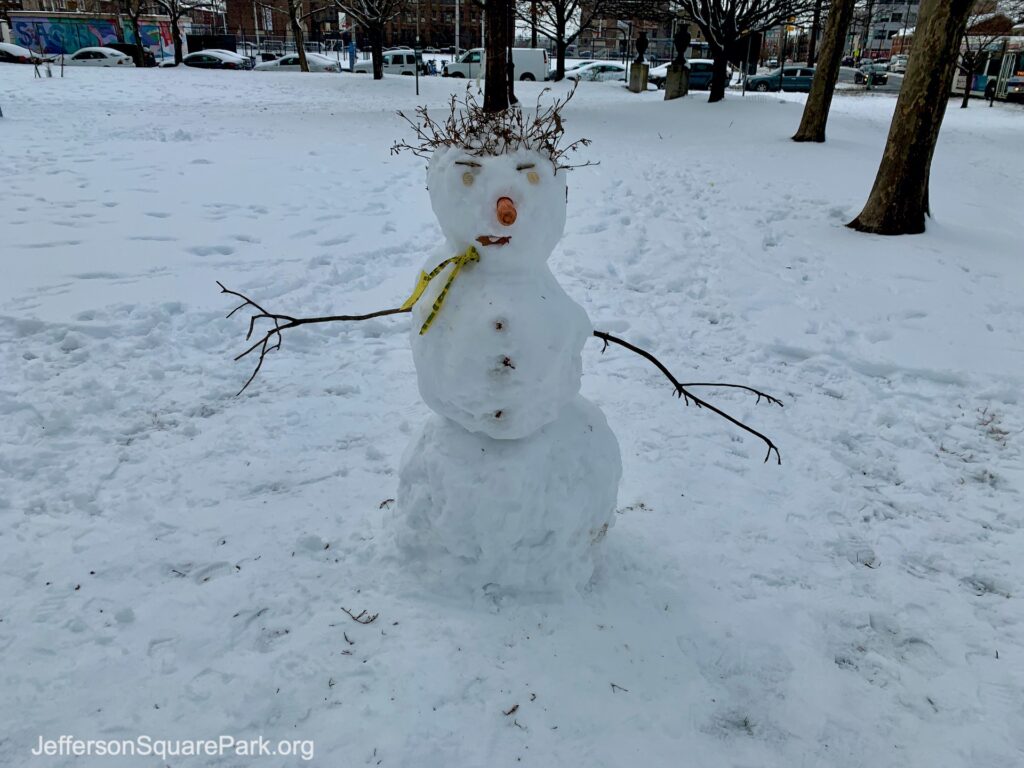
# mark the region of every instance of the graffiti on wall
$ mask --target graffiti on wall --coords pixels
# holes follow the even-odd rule
[[[50,54],[73,53],[83,47],[98,46],[121,41],[131,44],[136,42],[134,30],[129,20],[122,25],[116,17],[65,17],[46,15],[21,16],[11,13],[11,32],[14,43],[30,49]],[[173,57],[173,45],[169,20],[151,20],[139,19],[143,45],[151,50],[158,59],[169,56]]]
[[[112,42],[117,42],[120,36],[118,21],[111,17],[103,18],[73,19],[39,16],[37,17],[13,17],[11,27],[14,43],[38,52],[58,54],[63,53],[71,53],[83,47],[92,46],[100,46]]]

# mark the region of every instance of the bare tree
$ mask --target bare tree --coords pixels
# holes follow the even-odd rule
[[[805,13],[813,9],[816,0],[679,0],[679,6],[693,19],[707,40],[714,63],[710,87],[709,102],[716,102],[724,99],[727,76],[729,53],[740,48],[740,41],[750,34],[761,32],[783,23],[791,17]]]
[[[797,133],[791,138],[798,142],[825,142],[826,126],[833,94],[841,63],[846,36],[846,32],[852,17],[856,0],[835,0],[828,15],[822,42],[819,61]]]
[[[287,15],[295,44],[301,72],[309,72],[309,67],[305,49],[305,35],[302,25],[304,21],[330,5],[326,1],[321,4],[314,4],[313,0],[309,0],[309,9],[304,11],[303,0],[285,0],[284,6],[266,2],[257,2],[261,6]]]
[[[556,81],[564,78],[566,48],[575,42],[581,33],[589,28],[597,18],[641,18],[651,14],[664,15],[665,9],[661,6],[669,4],[637,0],[520,0],[515,5],[515,13],[520,20],[531,24],[531,29],[552,41],[555,47],[556,68],[552,79]]]
[[[334,0],[336,6],[354,19],[358,24],[366,29],[370,41],[373,70],[373,78],[378,80],[383,78],[383,44],[385,25],[405,10],[408,0]]]
[[[930,214],[929,201],[930,167],[945,110],[948,103],[960,44],[974,0],[923,0],[914,37],[913,50],[898,98],[886,145],[873,187],[863,210],[848,226],[859,231],[888,235],[915,234],[924,232],[926,216]]]
[[[822,8],[824,0],[816,0],[814,7],[808,45],[807,62],[807,66],[811,67],[815,65],[816,57],[817,39],[820,31],[820,27]]]
[[[973,77],[985,51],[1000,37],[1010,34],[1015,22],[1024,14],[1024,1],[998,3],[994,0],[976,0],[967,21],[965,32],[961,44],[957,67],[965,77],[965,85],[961,108],[967,108],[971,94],[971,88]]]
[[[136,50],[135,60],[141,65],[145,63],[144,52],[145,47],[140,26],[140,18],[145,12],[148,4],[148,0],[123,0],[123,6],[124,12],[130,19],[134,33]]]
[[[174,48],[174,60],[176,65],[181,63],[183,56],[183,43],[179,23],[182,18],[195,11],[214,11],[218,6],[216,0],[153,0],[169,18]]]

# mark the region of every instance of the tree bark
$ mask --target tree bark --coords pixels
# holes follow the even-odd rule
[[[826,138],[826,127],[831,102],[840,68],[846,37],[846,32],[852,18],[856,0],[835,0],[827,19],[822,42],[820,59],[812,83],[811,89],[803,111],[801,122],[797,132],[791,139],[798,142],[824,142]]]
[[[886,145],[873,187],[863,210],[848,226],[859,231],[888,235],[923,233],[929,211],[929,184],[930,168],[944,113],[949,100],[959,47],[974,0],[923,0],[914,37],[914,48],[897,102]]]
[[[508,92],[507,58],[509,45],[506,20],[510,9],[509,4],[512,0],[486,0],[485,5],[486,31],[485,48],[486,60],[484,102],[483,110],[490,113],[503,111],[509,107]]]
[[[708,102],[712,103],[720,101],[724,99],[726,85],[728,64],[726,50],[711,42],[709,46],[713,61],[712,76],[709,88],[710,92]]]

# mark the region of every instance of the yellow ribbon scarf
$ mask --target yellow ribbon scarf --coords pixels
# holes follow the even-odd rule
[[[464,265],[480,261],[480,254],[474,246],[470,246],[465,252],[445,260],[436,266],[429,274],[421,271],[418,282],[412,294],[402,305],[403,310],[411,309],[420,297],[429,283],[443,271],[449,264],[454,264],[454,267],[449,275],[445,284],[435,300],[429,314],[421,327],[419,335],[425,334],[433,322],[442,307],[448,292]]]

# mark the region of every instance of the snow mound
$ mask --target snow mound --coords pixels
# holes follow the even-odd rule
[[[525,440],[500,440],[468,432],[449,419],[432,415],[405,453],[400,467],[395,537],[410,569],[445,591],[495,595],[563,592],[586,585],[593,574],[596,552],[613,520],[622,470],[618,444],[601,410],[579,395],[562,410],[559,418]]]

